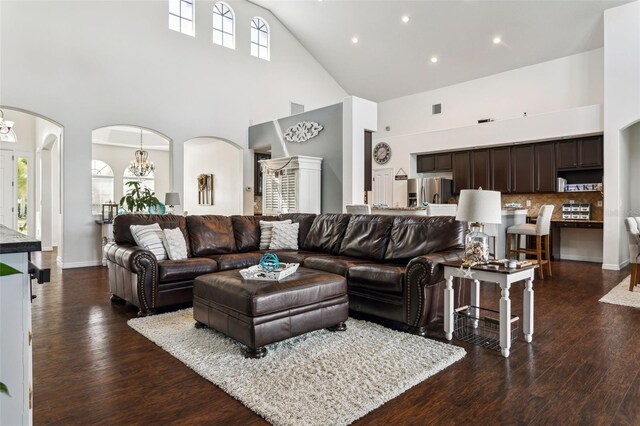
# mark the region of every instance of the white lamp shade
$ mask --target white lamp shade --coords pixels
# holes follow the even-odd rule
[[[461,190],[457,210],[456,219],[461,221],[474,222],[486,224],[501,224],[501,193],[497,191],[480,190]]]
[[[175,193],[169,192],[171,193],[166,193],[165,198],[165,205],[174,206],[180,205],[180,198],[179,193]]]

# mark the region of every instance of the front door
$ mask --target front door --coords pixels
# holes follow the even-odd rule
[[[13,151],[5,150],[0,150],[0,224],[4,225],[13,229],[16,227],[14,211],[15,198],[14,197],[14,160]]]
[[[393,187],[394,177],[393,168],[387,168],[383,169],[377,169],[373,170],[373,204],[379,205],[380,204],[385,204],[390,207],[393,205]]]

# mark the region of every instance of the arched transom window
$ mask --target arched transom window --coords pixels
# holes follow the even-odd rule
[[[233,11],[225,2],[219,2],[214,5],[213,12],[213,43],[233,49],[235,48],[235,19]]]
[[[262,19],[258,17],[254,17],[251,22],[251,55],[252,55],[261,59],[270,60],[270,37],[268,24]]]

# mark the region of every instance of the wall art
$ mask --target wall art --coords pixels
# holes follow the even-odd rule
[[[318,123],[314,122],[308,122],[300,122],[292,126],[287,129],[283,136],[286,140],[290,142],[301,143],[305,142],[315,137],[323,130],[323,126]]]

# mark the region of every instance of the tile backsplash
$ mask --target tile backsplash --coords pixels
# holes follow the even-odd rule
[[[597,205],[598,201],[603,201],[603,195],[599,192],[565,192],[563,193],[522,194],[502,194],[502,201],[503,205],[507,203],[520,203],[523,207],[528,209],[528,215],[532,217],[537,217],[540,206],[552,203],[555,207],[553,214],[553,219],[561,219],[562,215],[561,210],[562,204],[569,203],[572,199],[574,203],[592,203],[592,220],[603,221],[603,207]],[[531,207],[526,207],[526,200],[531,200]]]

